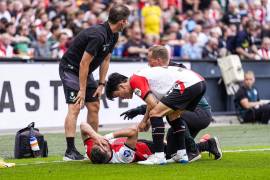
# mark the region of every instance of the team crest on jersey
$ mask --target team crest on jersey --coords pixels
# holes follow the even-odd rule
[[[173,89],[180,90],[180,85],[177,83],[176,82],[173,86]]]
[[[131,151],[129,150],[125,150],[124,152],[124,156],[127,158],[131,156]]]
[[[142,93],[140,89],[136,88],[135,88],[134,92],[137,96],[141,96]]]
[[[70,94],[69,99],[70,97],[70,100],[74,101],[76,97],[75,94],[75,92],[71,91]]]

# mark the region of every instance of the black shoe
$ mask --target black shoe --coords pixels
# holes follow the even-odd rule
[[[201,155],[199,151],[195,152],[189,152],[187,153],[189,161],[189,162],[193,162],[199,160],[201,157]]]
[[[81,154],[75,149],[68,151],[65,152],[65,156],[63,158],[64,161],[71,161],[80,160],[84,160],[84,156]]]
[[[209,153],[213,154],[215,156],[215,160],[220,160],[222,157],[222,153],[220,145],[217,137],[212,137],[214,138],[210,138],[208,141],[209,147]]]

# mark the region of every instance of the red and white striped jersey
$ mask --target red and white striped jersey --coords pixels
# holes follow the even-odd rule
[[[132,149],[125,145],[126,139],[127,138],[117,138],[109,141],[110,147],[111,145],[112,154],[111,161],[110,159],[109,163],[129,163],[133,162],[146,160],[152,153],[147,145],[148,144],[146,144],[142,142],[138,142],[137,141],[135,150]],[[89,158],[90,158],[91,151],[93,146],[93,139],[88,139],[83,143],[85,144],[86,152]]]
[[[149,92],[152,92],[156,97],[156,98],[160,100],[171,88],[177,86],[177,87],[180,91],[181,95],[184,91],[186,87],[187,88],[195,84],[204,80],[200,75],[196,73],[191,70],[179,67],[171,66],[167,66],[165,67],[155,67],[143,69],[133,74],[130,78],[130,83],[131,87],[136,95],[137,95],[143,99],[145,99]]]

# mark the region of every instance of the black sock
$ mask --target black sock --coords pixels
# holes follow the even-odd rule
[[[162,117],[152,117],[150,118],[152,129],[152,140],[153,138],[154,148],[155,152],[164,152],[164,141],[163,143],[164,138],[165,130],[164,132],[165,127]]]
[[[67,147],[67,151],[70,151],[76,149],[75,146],[74,141],[74,137],[66,137]]]
[[[172,126],[173,130],[173,134],[175,135],[177,139],[177,143],[179,143],[179,149],[186,149],[185,142],[185,126],[183,122],[180,118],[175,119],[177,120],[170,121],[170,125]]]
[[[185,133],[185,141],[186,149],[187,153],[191,152],[192,153],[196,153],[198,152],[198,148],[195,141],[193,137],[192,137],[186,122],[184,121],[182,121],[186,128]]]
[[[200,152],[209,151],[209,146],[208,141],[204,141],[206,142],[201,142],[197,144],[198,148]]]

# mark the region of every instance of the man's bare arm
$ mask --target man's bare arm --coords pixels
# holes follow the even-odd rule
[[[129,127],[131,128],[127,128],[119,130],[109,134],[105,135],[105,138],[109,139],[121,137],[127,137],[127,139],[125,143],[126,144],[130,147],[134,149],[136,146],[137,141],[138,137],[138,132],[137,127]]]
[[[81,109],[84,105],[85,96],[87,83],[87,79],[89,71],[89,66],[91,63],[94,57],[92,55],[85,51],[83,55],[82,59],[80,63],[79,74],[79,79],[80,89],[78,93],[76,98],[75,99],[76,104],[79,104]]]

